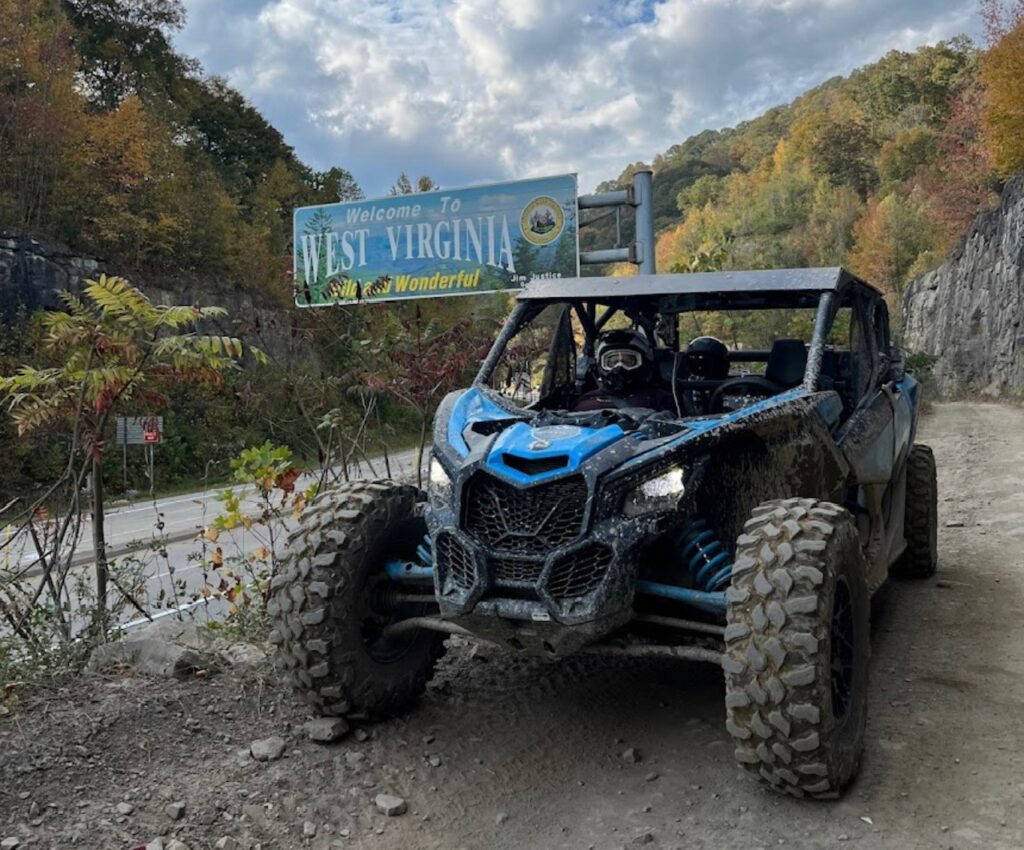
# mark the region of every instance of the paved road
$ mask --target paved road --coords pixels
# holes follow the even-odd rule
[[[109,553],[116,569],[127,569],[144,578],[144,590],[138,601],[150,611],[167,612],[176,609],[194,609],[198,616],[218,616],[223,610],[222,602],[193,599],[211,581],[210,564],[214,545],[199,539],[202,532],[223,509],[217,495],[229,488],[242,497],[243,508],[252,516],[262,511],[252,487],[241,486],[232,488],[222,487],[115,508],[106,513],[105,529]],[[221,535],[217,541],[227,565],[239,564],[260,547],[277,548],[283,543],[290,523],[286,522],[269,529],[256,527],[251,532],[241,528]],[[82,539],[75,571],[87,588],[92,585],[91,522],[87,517],[83,523]],[[390,458],[392,477],[404,479],[413,477],[415,450],[403,450]],[[7,564],[26,563],[34,558],[34,551],[3,551]],[[384,475],[383,461],[374,459],[374,470],[359,468],[352,477]],[[121,622],[145,621],[140,611],[129,606],[121,614]],[[300,489],[317,481],[319,476],[311,474],[302,477],[297,484]],[[77,592],[71,598],[72,611],[77,608]]]

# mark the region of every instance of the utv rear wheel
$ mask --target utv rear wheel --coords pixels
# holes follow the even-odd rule
[[[815,500],[797,498],[767,502],[756,508],[738,540],[731,588],[727,592],[726,654],[723,661],[726,683],[727,728],[736,741],[735,759],[746,769],[773,788],[796,796],[835,797],[851,782],[859,766],[865,729],[869,652],[869,602],[863,557],[853,517],[840,506]]]
[[[922,444],[914,444],[909,454],[906,471],[906,501],[904,521],[904,534],[907,546],[900,558],[891,568],[891,574],[901,578],[928,578],[935,574],[937,566],[937,491],[936,468],[933,452],[930,447]]]
[[[396,605],[383,565],[390,557],[414,560],[416,548],[427,531],[421,513],[422,493],[414,487],[389,481],[350,483],[322,494],[302,516],[299,529],[291,536],[284,570],[272,581],[268,611],[276,623],[271,637],[294,685],[321,714],[386,716],[399,710],[421,694],[443,649],[441,634],[421,629],[390,636],[383,633],[387,626],[404,618],[428,614],[430,606],[420,603]]]

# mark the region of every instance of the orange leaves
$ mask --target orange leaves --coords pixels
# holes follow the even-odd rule
[[[274,478],[274,486],[282,491],[286,494],[292,493],[295,488],[295,483],[301,474],[301,470],[296,467],[291,467]]]
[[[1024,78],[1024,18],[982,57],[981,75],[986,91],[984,114],[984,125],[987,141],[992,153],[996,170],[1004,177],[1024,168],[1024,86],[1021,82]]]
[[[152,131],[141,100],[135,96],[130,96],[113,112],[90,115],[86,143],[81,153],[88,169],[106,185],[117,188],[120,192],[129,192],[140,187],[151,171]],[[113,202],[113,196],[107,196]]]

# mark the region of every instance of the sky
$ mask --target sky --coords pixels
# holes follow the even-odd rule
[[[275,125],[304,162],[320,170],[337,164],[351,171],[369,197],[383,195],[402,170],[414,179],[424,173],[446,188],[575,171],[582,192],[702,130],[730,126],[792,99],[810,87],[879,58],[890,49],[911,49],[962,33],[979,36],[978,0],[331,0],[184,0],[189,21],[176,38],[177,48],[201,61],[206,72],[223,76]]]

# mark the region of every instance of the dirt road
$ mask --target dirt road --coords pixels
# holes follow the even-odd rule
[[[724,727],[721,673],[708,666],[608,659],[526,660],[454,646],[427,695],[411,713],[328,747],[307,742],[297,729],[306,713],[272,676],[232,673],[180,683],[130,678],[88,678],[0,721],[0,838],[18,836],[25,847],[129,848],[165,833],[198,850],[225,836],[239,839],[226,847],[298,848],[545,848],[846,848],[1024,848],[1024,410],[993,405],[939,404],[923,424],[922,439],[933,445],[939,462],[941,562],[937,579],[893,586],[875,620],[868,744],[860,779],[841,802],[808,804],[767,794],[738,773]],[[276,734],[288,741],[284,759],[258,765],[247,754],[250,740]],[[409,812],[391,819],[376,812],[372,800],[383,791],[406,798]],[[186,813],[174,821],[164,806],[183,800]],[[622,758],[627,748],[637,748],[639,763]]]

